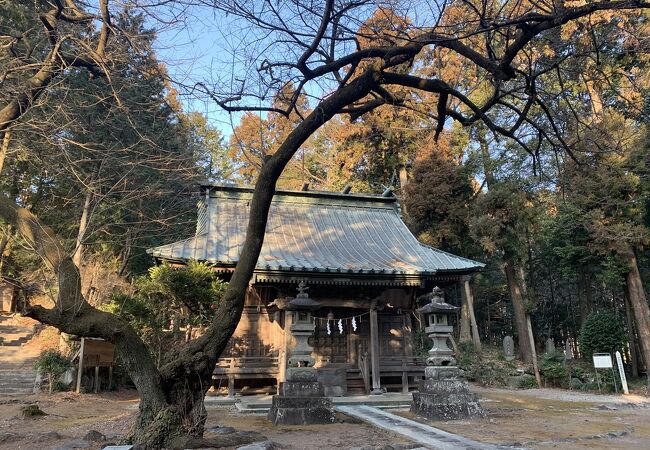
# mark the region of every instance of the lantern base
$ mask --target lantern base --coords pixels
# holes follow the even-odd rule
[[[275,425],[297,425],[320,424],[333,423],[335,420],[335,414],[331,399],[323,397],[283,396],[277,395],[272,397],[272,404],[267,417]]]
[[[450,420],[481,416],[485,414],[479,403],[477,394],[470,392],[462,370],[457,367],[443,366],[430,366],[425,369],[425,379],[420,382],[419,392],[414,392],[411,407],[411,412],[429,419],[442,420]]]

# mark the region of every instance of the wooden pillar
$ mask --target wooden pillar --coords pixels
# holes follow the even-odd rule
[[[76,393],[80,393],[81,381],[82,380],[83,364],[84,351],[85,343],[85,338],[81,337],[81,343],[79,355],[79,361],[77,377],[76,389]]]
[[[370,310],[369,314],[370,318],[370,350],[372,374],[372,386],[371,395],[378,395],[382,394],[380,382],[379,346],[378,333],[378,323],[377,310],[375,305],[373,305]]]
[[[410,312],[404,312],[402,316],[403,329],[402,330],[404,352],[404,356],[402,366],[402,392],[407,394],[409,391],[409,383],[408,366],[413,356],[412,341],[412,326]]]
[[[108,369],[109,371],[108,386],[108,390],[110,390],[112,389],[112,385],[113,369],[112,365],[110,365]]]
[[[403,332],[404,352],[405,357],[413,357],[412,334],[412,325],[411,312],[407,311],[403,313]]]
[[[99,366],[95,366],[94,388],[94,392],[98,394],[100,382],[99,377]]]
[[[228,377],[228,397],[232,398],[233,397],[235,396],[235,379],[233,374],[229,374]]]
[[[474,310],[473,301],[473,294],[470,283],[472,277],[468,276],[464,276],[462,280],[463,284],[463,295],[466,299],[471,327],[472,340],[475,348],[476,352],[480,354],[482,350],[481,342]]]

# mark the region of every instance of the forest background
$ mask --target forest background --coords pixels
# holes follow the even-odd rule
[[[551,126],[562,127],[564,140],[578,143],[578,150],[570,155],[559,149],[540,149],[532,156],[515,143],[496,138],[481,124],[467,128],[448,123],[438,140],[426,111],[435,110],[437,98],[412,95],[410,109],[382,107],[351,122],[342,117],[327,124],[295,155],[279,181],[279,188],[338,191],[349,185],[353,192],[379,193],[391,186],[400,199],[405,220],[423,243],[489,264],[475,279],[476,313],[482,339],[494,344],[507,334],[515,333],[512,296],[520,295],[538,343],[549,337],[559,343],[569,339],[575,347],[583,323],[591,312],[604,308],[616,311],[627,328],[634,360],[636,336],[626,295],[627,246],[634,246],[645,286],[648,280],[648,255],[644,248],[648,235],[648,128],[647,16],[636,13],[625,20],[634,23],[637,33],[621,33],[622,26],[606,14],[591,19],[590,28],[565,30],[577,45],[598,46],[597,60],[588,53],[573,73],[549,74],[544,84],[560,84],[575,103],[558,101]],[[0,160],[0,189],[54,228],[84,269],[84,281],[99,303],[109,301],[115,290],[147,272],[152,262],[145,249],[185,237],[193,232],[199,183],[208,182],[253,184],[265,155],[272,155],[298,120],[311,110],[306,95],[291,116],[251,112],[243,113],[228,139],[199,112],[184,110],[165,67],[152,48],[157,35],[146,27],[144,15],[126,9],[118,20],[137,40],[137,52],[124,42],[111,84],[79,69],[51,90],[27,118],[5,133]],[[49,285],[39,259],[6,224],[2,225],[0,273],[25,285]],[[473,85],[476,97],[482,96],[480,81],[464,70],[463,61],[452,55],[443,56],[432,66],[416,60],[413,65],[446,72],[460,84]],[[30,23],[29,10],[17,2],[3,14],[2,30]],[[391,11],[379,9],[366,25],[378,34],[389,31],[395,19]],[[551,39],[540,52],[559,52]],[[577,126],[575,114],[589,125],[587,132]],[[107,272],[112,274],[100,289],[96,285]],[[294,93],[290,84],[286,85],[286,99]]]

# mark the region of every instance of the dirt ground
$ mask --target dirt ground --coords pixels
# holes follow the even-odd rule
[[[433,426],[483,442],[517,445],[533,449],[641,449],[650,448],[650,407],[637,397],[631,398],[604,396],[567,396],[564,391],[549,390],[515,391],[500,389],[479,389],[483,406],[489,411],[486,418],[469,421],[443,422],[430,422]],[[21,449],[56,449],[81,438],[91,429],[105,434],[111,442],[128,431],[136,411],[137,397],[133,391],[121,391],[96,395],[64,393],[13,398],[9,397],[0,398],[0,450]],[[380,447],[385,445],[409,442],[400,437],[341,416],[342,422],[330,425],[308,426],[274,427],[262,415],[240,414],[232,406],[209,410],[207,427],[230,426],[242,431],[257,431],[286,449],[347,449],[351,447],[368,446]],[[49,415],[38,419],[20,419],[20,409],[26,404],[35,402]],[[412,417],[407,411],[398,411],[402,415]],[[96,445],[90,449],[99,449],[102,445]]]
[[[136,412],[137,394],[131,390],[112,393],[98,394],[83,394],[63,393],[15,398],[5,397],[0,399],[0,450],[29,449],[56,449],[81,438],[90,430],[95,430],[107,436],[107,441],[90,447],[95,450],[109,442],[116,442],[119,436],[127,433]],[[407,440],[343,416],[339,418],[344,422],[330,425],[296,426],[272,426],[263,415],[239,414],[233,406],[217,409],[208,408],[208,419],[206,427],[229,426],[239,431],[257,431],[286,449],[346,449],[357,446],[382,446],[395,443],[409,444]],[[24,405],[36,402],[48,416],[35,419],[20,419],[20,410]],[[61,437],[57,438],[51,431],[57,432]]]
[[[650,402],[648,397],[585,394],[556,389],[517,390],[473,388],[479,393],[483,407],[489,411],[487,417],[470,421],[429,422],[432,426],[476,440],[489,443],[519,446],[532,449],[650,449]],[[402,411],[401,415],[414,418],[410,413]]]

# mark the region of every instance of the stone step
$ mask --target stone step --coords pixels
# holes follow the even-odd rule
[[[29,378],[24,378],[18,379],[14,378],[10,379],[0,379],[0,387],[8,386],[25,385],[30,385],[34,383],[35,379],[35,377],[31,377]]]
[[[33,336],[30,336],[26,337],[22,337],[18,339],[10,340],[6,340],[0,341],[0,345],[5,346],[21,346],[29,341],[32,337]]]
[[[33,386],[28,386],[30,387],[0,387],[0,395],[21,395],[32,394],[33,392]]]
[[[0,380],[0,387],[10,386],[23,385],[30,385],[34,383],[35,379],[35,377],[29,377],[31,378],[15,379],[4,379]]]
[[[256,401],[252,401],[245,401],[236,403],[235,405],[238,411],[244,413],[267,413],[271,406],[271,400],[264,400]],[[408,409],[411,404],[410,399],[390,399],[382,400],[375,397],[372,402],[373,407],[381,409]],[[332,397],[332,401],[336,406],[343,405],[358,405],[359,401],[358,398],[352,397]]]
[[[17,368],[12,368],[0,369],[0,380],[2,377],[19,376],[31,375],[37,372],[33,369],[25,367],[15,367]]]

